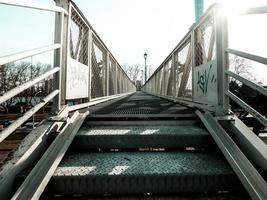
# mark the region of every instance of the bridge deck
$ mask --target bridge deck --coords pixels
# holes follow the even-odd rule
[[[190,117],[194,116],[194,109],[192,109],[158,97],[146,94],[142,92],[136,92],[134,94],[113,103],[102,108],[97,110],[90,114],[90,118],[97,118],[106,117],[110,118],[115,117],[115,118],[128,117],[146,117],[144,116],[151,117],[179,117],[177,116]]]

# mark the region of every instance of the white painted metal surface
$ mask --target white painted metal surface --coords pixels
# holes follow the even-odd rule
[[[59,44],[52,44],[54,45],[50,45],[34,49],[28,50],[23,52],[17,53],[10,55],[2,57],[0,57],[0,66],[5,64],[19,60],[36,55],[40,54],[57,49],[61,47],[61,45]]]
[[[89,67],[71,58],[69,58],[68,63],[66,78],[66,99],[72,99],[83,98],[87,98],[89,94],[88,95],[89,79],[88,75],[89,73]]]
[[[62,8],[57,6],[49,5],[42,3],[34,1],[26,0],[0,0],[0,4],[4,4],[9,5],[22,7],[29,8],[38,9],[42,10],[58,12],[62,12],[67,15],[68,14],[66,10]]]
[[[203,65],[198,66],[193,68],[194,73],[193,81],[194,79],[193,88],[194,93],[193,95],[194,101],[201,102],[208,104],[214,105],[215,107],[218,103],[218,99],[217,98],[218,94],[217,83],[217,65],[215,60],[213,60]]]

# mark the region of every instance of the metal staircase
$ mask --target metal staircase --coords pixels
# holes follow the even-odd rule
[[[223,156],[210,135],[192,109],[145,93],[136,93],[120,100],[98,108],[89,115],[79,130],[63,159],[55,170],[41,198],[52,199],[72,198],[76,199],[107,198],[132,198],[139,199],[143,198],[152,199],[165,195],[163,199],[171,198],[169,195],[174,195],[173,198],[193,199],[197,197],[203,198],[220,199],[224,198],[231,199],[243,199],[246,193],[237,177]],[[26,175],[26,171],[16,180],[20,183]],[[144,111],[148,112],[145,117],[139,115]],[[167,112],[169,117],[164,117]]]

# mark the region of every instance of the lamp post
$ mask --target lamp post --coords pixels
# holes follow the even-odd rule
[[[37,92],[36,92],[33,98],[35,101],[36,104],[36,100],[35,99],[37,94],[41,93],[43,91],[39,91]],[[34,125],[35,122],[34,117],[34,113],[32,119],[33,119],[32,123],[33,122],[32,128],[33,126],[33,130],[35,128]]]
[[[147,53],[144,53],[145,65],[145,83],[147,79],[147,68],[146,63],[147,57]]]

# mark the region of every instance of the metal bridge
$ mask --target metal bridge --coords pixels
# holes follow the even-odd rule
[[[267,167],[267,148],[265,143],[233,113],[229,101],[234,102],[251,116],[265,129],[267,124],[264,114],[254,108],[229,89],[229,79],[233,78],[257,92],[266,96],[267,92],[265,88],[238,75],[229,70],[229,55],[235,55],[267,65],[267,58],[228,48],[227,18],[222,14],[220,5],[214,5],[193,25],[185,36],[146,82],[140,92],[135,92],[135,87],[101,39],[76,5],[70,0],[56,0],[56,6],[46,5],[32,1],[14,0],[0,0],[1,6],[14,6],[47,11],[55,13],[55,25],[54,44],[24,51],[0,58],[1,67],[19,60],[48,52],[54,52],[54,67],[43,74],[20,85],[4,93],[0,98],[1,104],[47,78],[54,79],[52,91],[38,103],[0,133],[0,142],[2,142],[36,113],[41,108],[49,102],[53,103],[53,114],[43,121],[25,137],[4,163],[0,170],[0,199],[154,199],[267,199],[266,171]],[[249,9],[244,15],[263,14],[267,12],[267,7]]]

